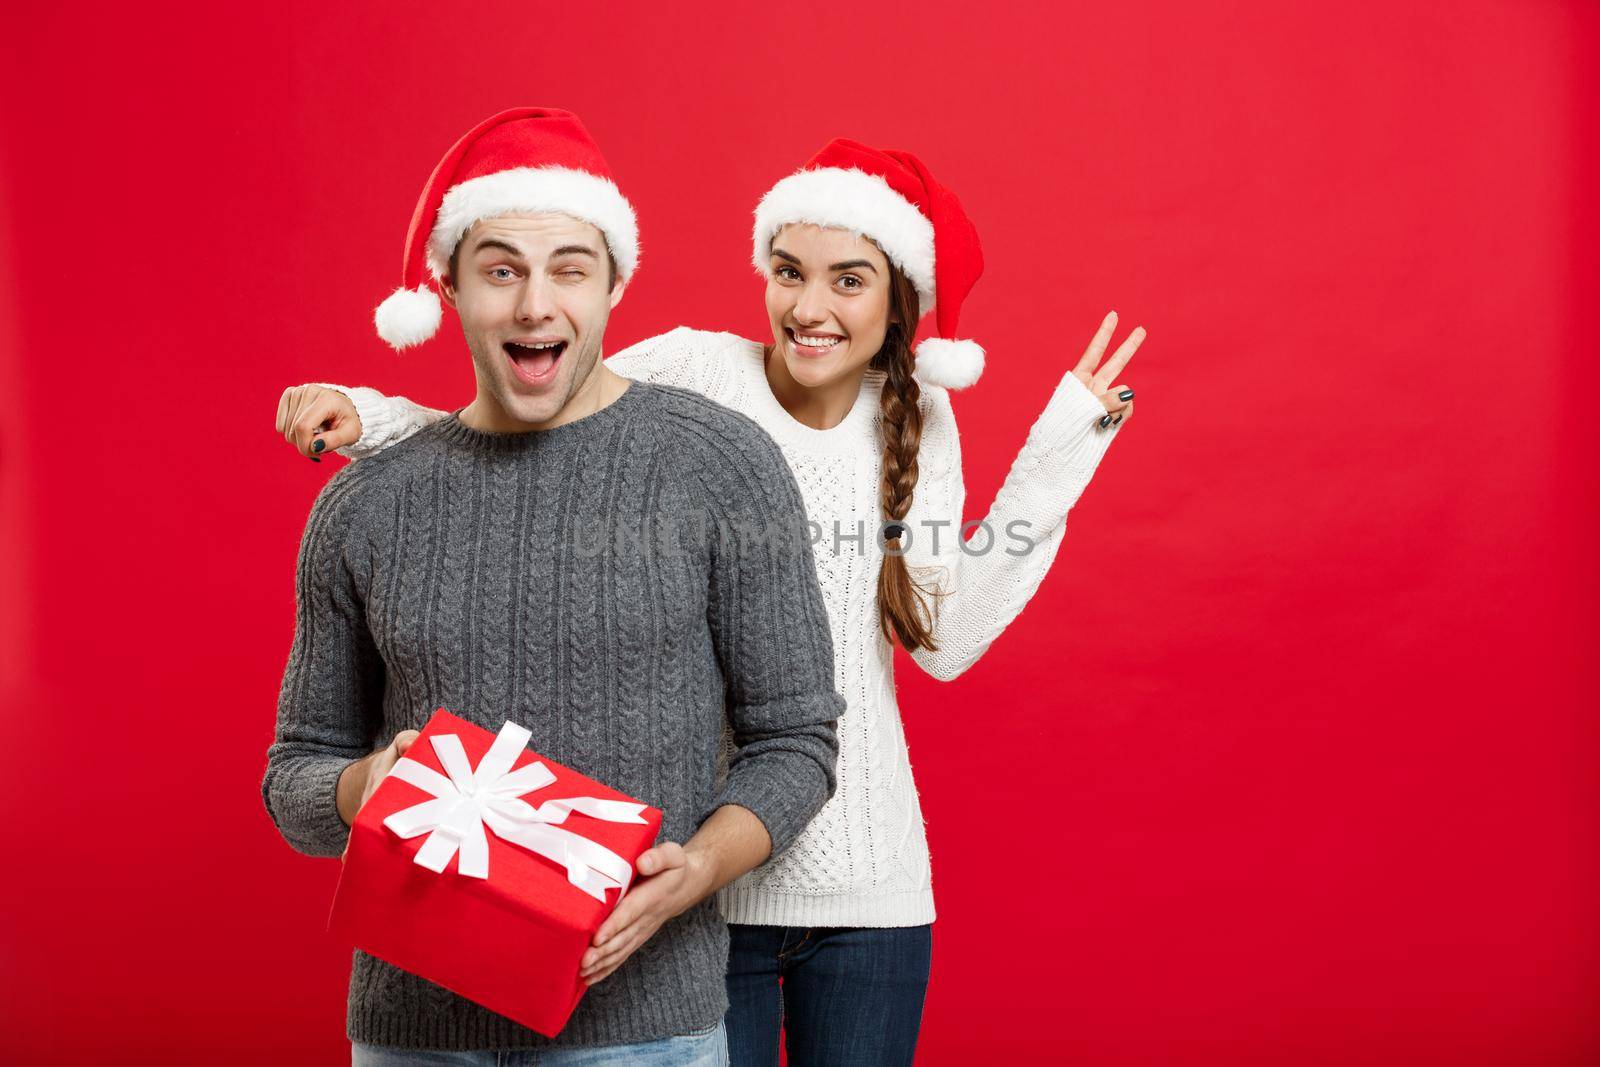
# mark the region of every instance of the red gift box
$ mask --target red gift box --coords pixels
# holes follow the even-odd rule
[[[558,1034],[588,988],[577,976],[581,958],[628,885],[638,856],[653,845],[661,827],[661,812],[526,749],[530,732],[510,721],[495,735],[440,708],[359,812],[354,820],[328,927],[375,957],[436,983],[549,1037]]]

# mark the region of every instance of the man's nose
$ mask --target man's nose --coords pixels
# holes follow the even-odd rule
[[[550,281],[538,275],[531,275],[523,285],[517,308],[517,318],[519,322],[530,324],[541,322],[553,317],[554,309]]]

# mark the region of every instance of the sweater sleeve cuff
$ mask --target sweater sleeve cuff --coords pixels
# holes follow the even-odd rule
[[[743,705],[736,710],[737,734],[750,738],[733,757],[727,779],[704,814],[705,819],[722,805],[735,804],[749,810],[762,822],[772,843],[769,863],[787,849],[832,795],[836,787],[835,767],[838,748],[836,721],[845,709],[845,700],[833,690],[784,697],[755,705]]]
[[[339,815],[337,804],[337,786],[342,773],[355,760],[335,757],[304,762],[273,783],[265,797],[269,814],[288,843],[303,854],[320,857],[336,857],[342,854],[348,842],[350,828]]]
[[[355,443],[335,450],[339,454],[352,459],[360,459],[375,454],[390,444],[401,426],[403,406],[378,390],[367,387],[350,387],[329,383],[316,383],[321,387],[340,393],[350,400],[361,423],[362,435]]]
[[[1025,451],[1056,489],[1051,495],[1061,499],[1068,511],[1081,495],[1118,432],[1115,427],[1098,425],[1106,410],[1098,397],[1074,375],[1067,374],[1030,431]]]
[[[1072,373],[1064,376],[1030,432],[1030,439],[1046,446],[1061,447],[1084,437],[1095,438],[1109,437],[1111,432],[1098,426],[1098,420],[1106,414],[1106,409],[1097,396]]]
[[[768,831],[772,850],[763,865],[777,859],[794,841],[827,800],[830,792],[828,779],[818,767],[808,759],[800,766],[763,768],[762,773],[730,778],[713,801],[708,814],[725,805],[734,804],[751,811]]]

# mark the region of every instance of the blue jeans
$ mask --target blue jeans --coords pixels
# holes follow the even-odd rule
[[[725,1026],[720,1023],[707,1031],[636,1044],[532,1051],[416,1051],[352,1043],[352,1067],[727,1067],[729,1062]]]
[[[734,1067],[774,1067],[778,1064],[781,1029],[790,1067],[893,1067],[912,1064],[931,965],[931,925],[903,928],[797,928],[730,924],[730,954],[727,985],[730,1002],[727,1024],[730,1059]]]

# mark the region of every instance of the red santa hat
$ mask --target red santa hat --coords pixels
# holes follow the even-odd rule
[[[923,382],[952,389],[970,387],[982,373],[985,351],[974,341],[956,339],[960,306],[982,272],[983,260],[977,232],[954,193],[936,181],[926,166],[910,152],[876,149],[842,137],[827,144],[802,169],[778,182],[762,199],[755,212],[753,263],[763,274],[770,272],[771,241],[783,224],[802,223],[845,229],[871,238],[915,286],[923,313],[936,310],[937,336],[926,339],[916,347],[916,376]]]
[[[576,116],[560,109],[517,107],[484,120],[456,142],[435,167],[418,200],[406,237],[402,285],[377,307],[374,318],[378,334],[397,350],[420,344],[436,334],[443,313],[436,287],[445,274],[456,246],[475,222],[516,212],[565,214],[591,224],[601,230],[622,281],[632,276],[639,254],[636,218],[631,204],[621,195],[596,144]]]

